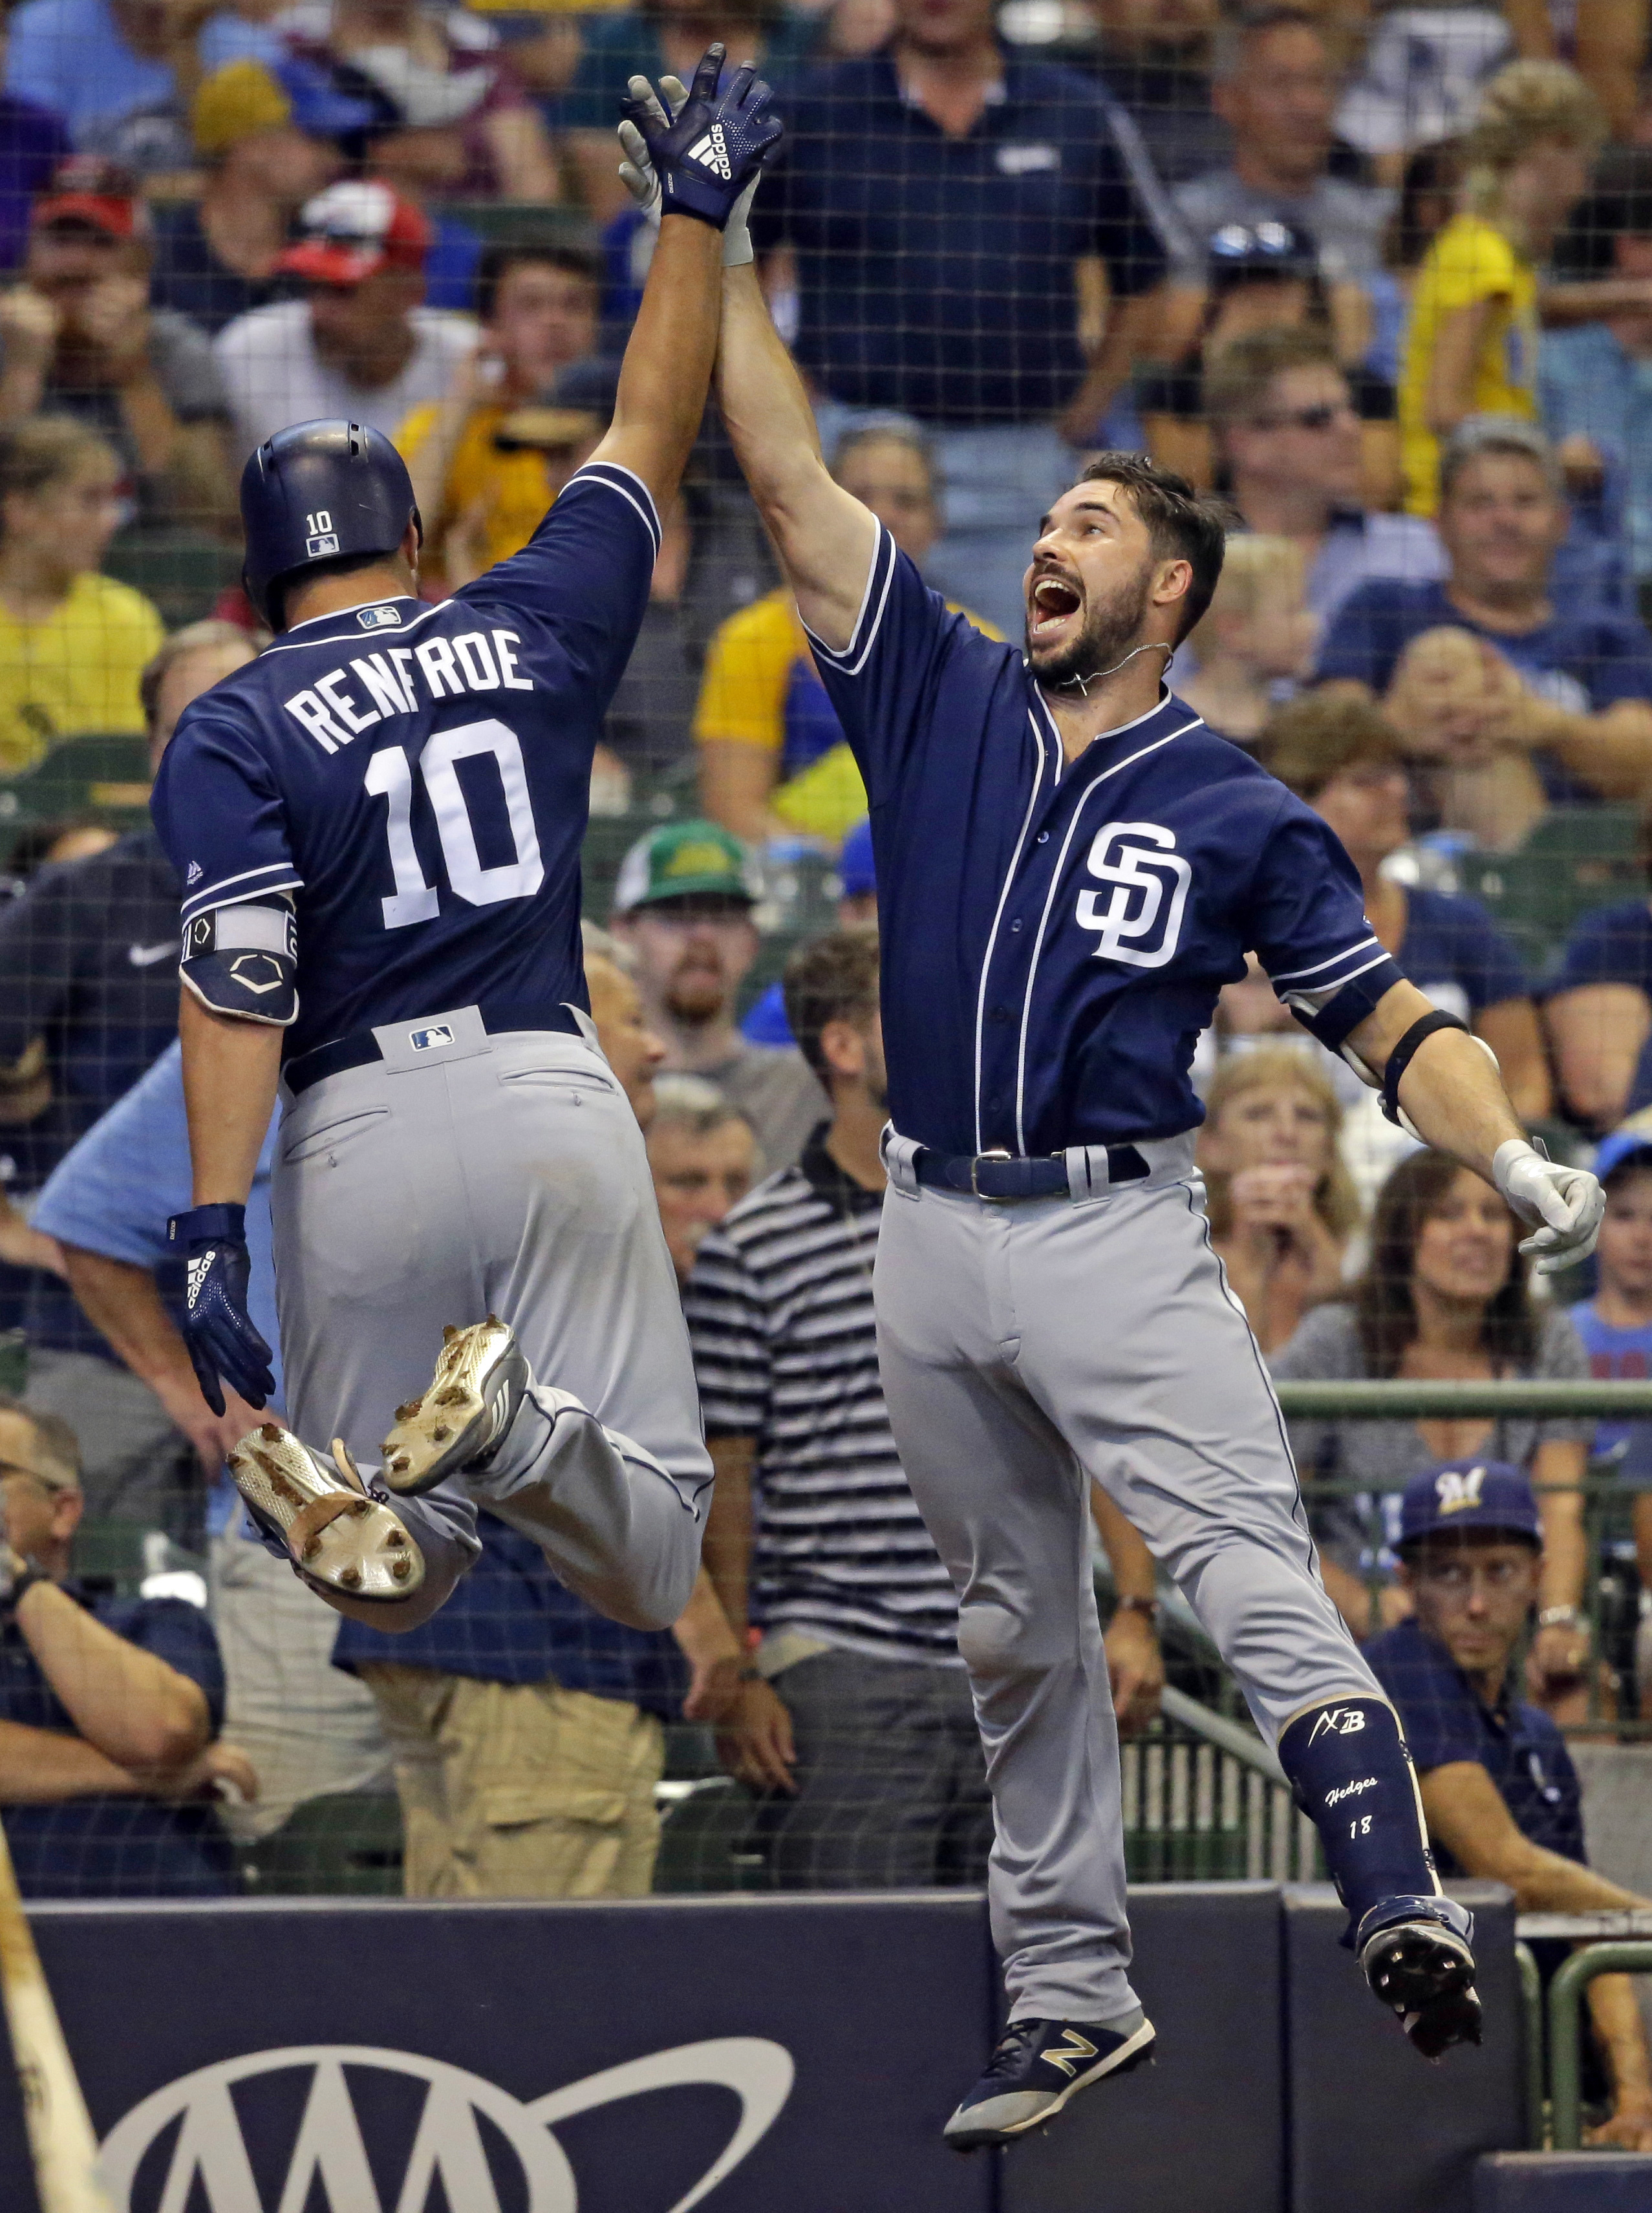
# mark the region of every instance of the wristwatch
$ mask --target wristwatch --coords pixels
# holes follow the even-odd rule
[[[1568,1604],[1546,1607],[1540,1610],[1535,1618],[1539,1630],[1554,1627],[1567,1627],[1586,1631],[1589,1625],[1577,1606]]]
[[[1142,1615],[1156,1634],[1161,1608],[1158,1598],[1125,1593],[1117,1598],[1114,1613],[1133,1613]]]

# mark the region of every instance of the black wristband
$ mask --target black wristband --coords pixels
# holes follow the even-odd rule
[[[245,1242],[245,1205],[235,1203],[220,1203],[197,1207],[169,1219],[168,1228],[168,1241],[186,1245],[214,1241]]]
[[[1399,1040],[1387,1059],[1382,1079],[1382,1113],[1392,1124],[1399,1125],[1399,1085],[1420,1045],[1427,1037],[1443,1028],[1452,1028],[1470,1035],[1468,1026],[1454,1015],[1436,1009],[1413,1023]]]
[[[0,1602],[0,1614],[8,1619],[15,1619],[16,1609],[21,1599],[31,1588],[50,1579],[37,1570],[30,1566],[15,1581]]]

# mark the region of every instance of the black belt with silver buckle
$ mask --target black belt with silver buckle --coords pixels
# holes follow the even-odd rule
[[[283,1069],[283,1079],[290,1093],[297,1096],[328,1076],[381,1060],[384,1055],[372,1028],[363,1028],[324,1043],[289,1061]],[[584,1035],[570,1009],[565,1004],[485,1000],[477,1003],[485,1030],[492,1035],[515,1031],[552,1031],[578,1036]],[[418,1028],[420,1017],[408,1017],[407,1027]]]
[[[1071,1197],[1071,1187],[1066,1160],[1063,1155],[1033,1158],[1015,1157],[1003,1152],[949,1157],[927,1148],[918,1150],[914,1162],[917,1181],[924,1187],[973,1196],[984,1200],[1008,1202],[1049,1197]],[[1106,1147],[1110,1186],[1146,1179],[1150,1171],[1147,1161],[1137,1147],[1129,1143]]]

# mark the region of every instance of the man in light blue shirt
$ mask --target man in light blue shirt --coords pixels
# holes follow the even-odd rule
[[[1601,164],[1596,192],[1581,211],[1579,228],[1606,264],[1591,273],[1638,285],[1649,302],[1594,321],[1544,334],[1539,359],[1539,392],[1544,421],[1570,472],[1588,458],[1575,441],[1586,441],[1605,471],[1605,523],[1626,543],[1629,564],[1644,611],[1652,600],[1652,148],[1626,147],[1614,149]]]
[[[137,111],[171,108],[179,100],[174,59],[178,41],[162,0],[28,0],[10,16],[4,88],[61,117],[77,147],[99,144],[99,133]],[[226,10],[210,18],[199,31],[198,50],[203,70],[208,73],[241,58],[274,58],[281,50],[267,29]]]
[[[183,1341],[161,1300],[150,1271],[169,1254],[168,1217],[189,1207],[192,1187],[180,1047],[175,1043],[64,1157],[39,1195],[33,1222],[62,1245],[75,1295],[125,1361],[149,1384],[216,1478],[209,1509],[211,1601],[228,1684],[226,1734],[246,1749],[259,1775],[259,1797],[251,1805],[225,1808],[225,1821],[241,1842],[271,1834],[303,1799],[345,1791],[390,1788],[389,1763],[372,1697],[358,1680],[331,1666],[337,1619],[259,1540],[221,1466],[223,1455],[259,1417],[229,1392],[223,1420],[213,1417],[201,1398]],[[246,1210],[251,1319],[270,1346],[278,1345],[268,1201],[278,1113],[267,1133]],[[278,1411],[282,1389],[277,1355],[272,1411]]]

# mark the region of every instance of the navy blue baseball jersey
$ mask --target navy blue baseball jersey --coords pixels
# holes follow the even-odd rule
[[[1586,1861],[1580,1780],[1559,1728],[1549,1716],[1520,1698],[1506,1677],[1497,1706],[1488,1707],[1446,1650],[1427,1636],[1415,1619],[1406,1620],[1364,1645],[1363,1655],[1399,1711],[1418,1775],[1448,1764],[1475,1762],[1485,1767],[1521,1834],[1539,1845],[1579,1862]],[[1451,1855],[1436,1842],[1438,1871],[1448,1875],[1462,1872]]]
[[[494,1027],[536,1027],[562,1003],[587,1004],[579,933],[580,868],[594,745],[646,609],[661,527],[648,489],[627,470],[597,463],[576,474],[525,549],[436,607],[404,597],[296,625],[260,657],[188,708],[163,758],[152,802],[155,821],[182,883],[184,925],[205,911],[285,892],[296,907],[299,1012],[284,1040],[286,1058],[361,1028],[479,1003]]]
[[[949,1154],[1003,1148],[1020,1155],[1185,1132],[1203,1119],[1187,1071],[1218,994],[1254,950],[1286,1004],[1333,1050],[1402,977],[1365,920],[1359,876],[1331,829],[1302,802],[1167,692],[1148,716],[1100,738],[1066,767],[1058,730],[1020,649],[984,638],[925,585],[883,529],[853,638],[841,653],[814,641],[816,659],[869,792],[883,946],[883,1010],[892,1119],[900,1134]]]

